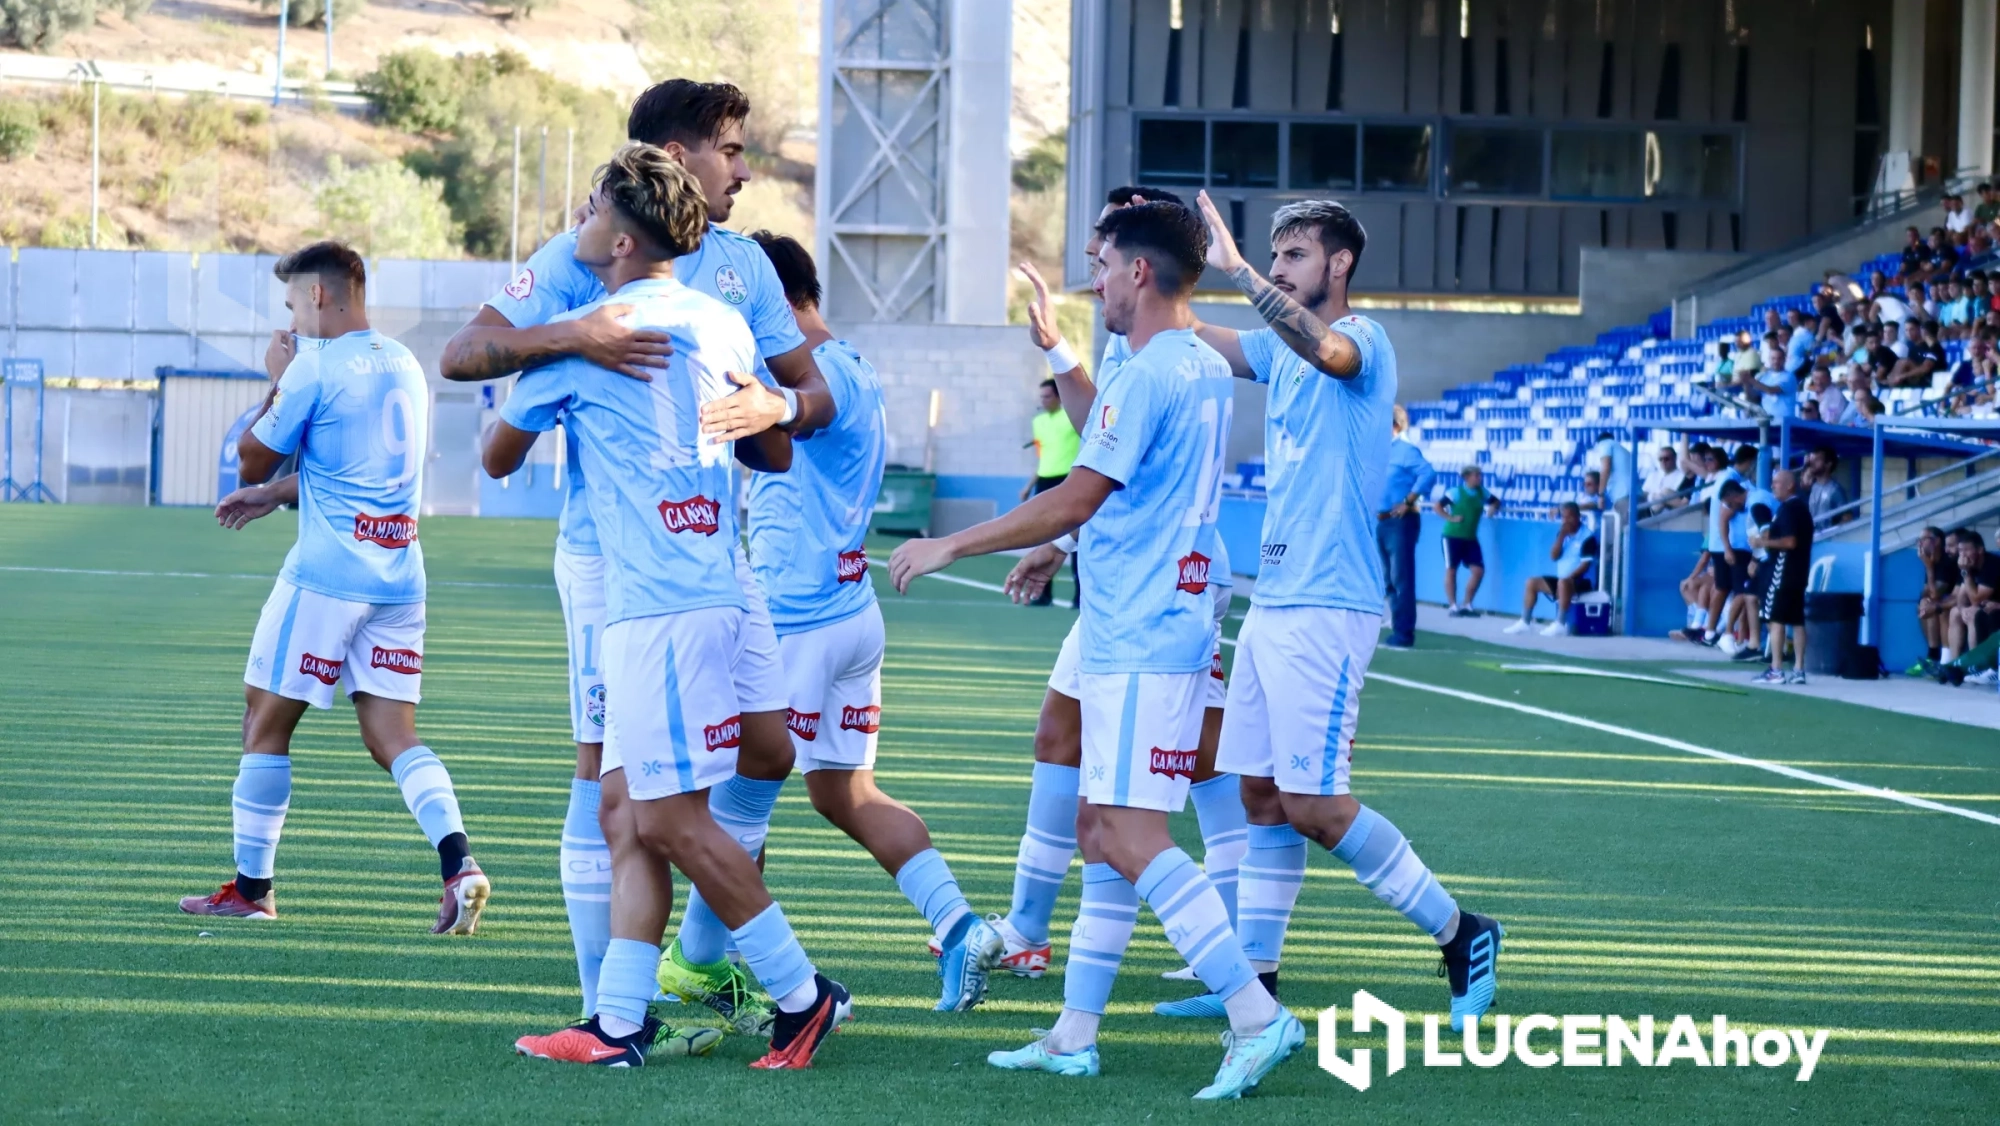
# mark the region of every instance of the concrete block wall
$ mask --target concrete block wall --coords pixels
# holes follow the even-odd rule
[[[995,478],[1012,482],[1014,490],[1033,472],[1034,460],[1029,443],[1038,383],[1049,376],[1042,352],[1028,341],[1026,327],[858,323],[833,326],[836,334],[852,343],[877,369],[883,383],[891,463],[924,465],[931,391],[942,392],[933,467],[941,477]]]

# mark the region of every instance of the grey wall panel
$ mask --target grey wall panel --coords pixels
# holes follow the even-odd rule
[[[1500,207],[1495,209],[1495,226],[1493,260],[1493,287],[1496,292],[1511,293],[1525,292],[1527,283],[1527,209],[1519,207]]]
[[[1435,208],[1434,229],[1434,247],[1435,289],[1445,292],[1458,291],[1461,287],[1458,258],[1457,234],[1462,207],[1455,204],[1445,204]]]
[[[116,379],[133,378],[136,374],[133,362],[133,334],[128,331],[81,331],[75,334],[75,375],[85,378]]]
[[[1539,207],[1528,209],[1528,268],[1527,289],[1537,294],[1555,294],[1563,291],[1561,231],[1560,213],[1555,209]]]
[[[0,351],[4,351],[8,342],[6,336],[14,322],[14,309],[16,268],[13,248],[0,245]]]
[[[1562,291],[1581,293],[1580,255],[1583,247],[1598,247],[1600,243],[1600,212],[1596,209],[1563,209],[1561,216],[1561,261],[1563,273]]]
[[[1347,5],[1343,13],[1346,110],[1351,113],[1404,113],[1405,61],[1408,51],[1409,7],[1429,3],[1435,16],[1436,0],[1417,0],[1417,4],[1384,3],[1380,0],[1365,0]]]
[[[1123,39],[1129,42],[1131,65],[1129,80],[1131,106],[1143,109],[1160,108],[1164,103],[1169,36],[1169,0],[1131,0],[1132,20],[1129,36],[1121,36],[1115,29],[1112,34],[1113,41]],[[1184,82],[1184,90],[1191,94],[1193,84]]]
[[[1134,20],[1135,1],[1143,6],[1147,0],[1101,0],[1105,5],[1105,17],[1102,27],[1104,55],[1103,63],[1105,80],[1101,85],[1104,107],[1128,106],[1133,96],[1134,37],[1138,30]],[[1077,0],[1074,11],[1073,38],[1076,34],[1075,27],[1085,19],[1083,9],[1095,0]],[[1078,107],[1073,102],[1072,118],[1095,107]],[[1073,56],[1073,66],[1082,65],[1084,60]],[[1080,91],[1083,85],[1073,81],[1072,91]]]
[[[413,309],[424,307],[424,263],[420,260],[394,259],[376,259],[368,262],[368,305],[372,307]]]
[[[23,248],[19,252],[18,322],[21,328],[73,328],[76,323],[75,292],[78,251],[69,249]]]
[[[1293,29],[1295,109],[1301,112],[1318,112],[1326,109],[1333,40],[1331,28],[1334,0],[1299,0],[1296,10],[1298,20]]]
[[[31,329],[23,327],[16,332],[15,358],[42,360],[44,376],[50,378],[66,378],[74,375],[75,333],[68,329]]]
[[[1561,0],[1542,0],[1532,6],[1532,20],[1523,33],[1530,39],[1532,76],[1528,112],[1537,117],[1548,119],[1563,119],[1572,112],[1566,102],[1570,51],[1574,49],[1563,29],[1564,10]]]
[[[258,334],[267,334],[271,331],[290,328],[291,316],[284,303],[284,285],[275,278],[273,271],[277,261],[277,256],[260,254],[254,258],[252,283],[253,311],[253,331]]]
[[[1362,196],[1354,199],[1350,209],[1368,233],[1368,243],[1353,285],[1355,289],[1365,291],[1393,291],[1401,288],[1400,273],[1400,205],[1392,201]]]
[[[133,325],[135,266],[133,251],[100,251],[85,253],[79,252],[76,263],[77,326],[86,329],[130,329]]]
[[[203,254],[197,264],[197,326],[202,333],[246,333],[254,330],[256,291],[259,285],[256,260],[253,256],[225,254]]]
[[[1300,0],[1251,0],[1247,10],[1249,18],[1249,99],[1252,110],[1287,111],[1293,102],[1297,10]]]
[[[1449,18],[1438,20],[1429,18],[1422,4],[1406,7],[1408,43],[1402,112],[1417,114],[1456,113],[1459,108],[1458,95],[1460,71],[1458,26],[1456,5],[1444,4]]]
[[[1645,209],[1630,209],[1628,213],[1629,233],[1626,246],[1634,250],[1666,250],[1662,212]]]
[[[194,365],[195,351],[193,338],[184,333],[158,332],[139,332],[132,335],[131,371],[133,379],[151,377],[160,366],[188,368]]]
[[[1493,282],[1493,207],[1481,205],[1472,205],[1461,208],[1464,218],[1462,235],[1458,236],[1460,288],[1466,292],[1486,292],[1491,290]]]
[[[1436,230],[1439,205],[1425,201],[1405,203],[1401,208],[1401,288],[1408,291],[1424,292],[1438,289],[1436,266]]]
[[[1807,173],[1812,228],[1820,229],[1854,217],[1852,174],[1854,154],[1855,100],[1853,89],[1862,32],[1853,20],[1827,20],[1816,26],[1811,44],[1810,163]]]
[[[243,334],[205,334],[197,340],[194,368],[201,370],[263,370],[262,359],[268,338]]]
[[[134,327],[141,331],[185,332],[193,328],[194,270],[192,256],[186,253],[138,252],[135,257]]]
[[[1190,19],[1190,28],[1199,46],[1199,105],[1206,109],[1225,110],[1232,107],[1235,81],[1237,50],[1244,17],[1244,0],[1201,0],[1184,5],[1184,11],[1199,11],[1200,17],[1198,29]]]

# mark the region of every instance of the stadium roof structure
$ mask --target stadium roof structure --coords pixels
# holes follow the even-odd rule
[[[1824,446],[1844,457],[1857,459],[1874,455],[1878,428],[1884,457],[1941,457],[1967,458],[1987,451],[1988,447],[1962,438],[2000,439],[2000,420],[1909,417],[1878,420],[1874,429],[1795,419],[1773,419],[1763,424],[1754,419],[1705,417],[1663,421],[1651,424],[1655,428],[1697,435],[1731,444],[1757,444],[1771,433],[1787,451],[1800,447]]]

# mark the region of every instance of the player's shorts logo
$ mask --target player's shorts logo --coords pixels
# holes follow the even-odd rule
[[[796,736],[807,741],[815,741],[820,722],[821,712],[808,713],[787,709],[787,727]]]
[[[872,735],[879,731],[881,710],[879,706],[871,705],[866,707],[843,706],[840,727],[844,730],[852,730]]]
[[[719,529],[719,506],[717,501],[698,495],[681,501],[662,501],[659,506],[659,512],[668,531],[674,533],[690,532],[713,536]]]
[[[327,659],[306,652],[300,659],[299,673],[313,677],[328,685],[337,684],[345,661]]]
[[[406,675],[419,675],[422,671],[422,655],[416,651],[405,649],[386,649],[376,645],[372,650],[370,668],[379,668]]]
[[[1289,545],[1281,543],[1266,543],[1261,546],[1260,553],[1261,563],[1266,566],[1274,566],[1281,565]]]
[[[374,516],[358,512],[354,519],[354,538],[358,541],[369,542],[385,548],[396,549],[405,548],[417,538],[418,526],[416,518],[405,515]]]
[[[735,715],[718,724],[705,726],[704,732],[705,746],[710,752],[722,749],[733,749],[739,747],[741,742],[742,726],[741,715]]]
[[[1208,590],[1211,560],[1198,552],[1191,552],[1178,561],[1178,571],[1177,588],[1183,592],[1199,595]]]
[[[531,269],[524,269],[502,289],[508,297],[518,301],[527,300],[532,294],[534,290],[535,278]]]
[[[747,300],[749,293],[747,284],[733,266],[725,265],[718,269],[715,275],[715,283],[718,294],[731,305],[741,305]]]
[[[604,726],[606,693],[603,684],[594,684],[587,690],[585,697],[585,719],[591,724],[600,727]]]
[[[868,563],[865,548],[840,552],[837,561],[837,583],[862,582],[866,579]]]
[[[1210,671],[1212,678],[1218,681],[1222,681],[1226,679],[1224,666],[1221,653],[1219,649],[1213,654]]]
[[[1154,748],[1150,750],[1149,769],[1151,773],[1168,777],[1183,777],[1191,779],[1196,764],[1197,752],[1192,750],[1183,751]]]

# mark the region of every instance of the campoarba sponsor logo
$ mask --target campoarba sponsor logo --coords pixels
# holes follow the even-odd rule
[[[1225,670],[1221,652],[1218,648],[1212,656],[1210,671],[1212,679],[1220,681],[1226,680]]]
[[[1209,582],[1211,563],[1210,558],[1198,552],[1190,552],[1179,560],[1177,566],[1177,589],[1183,592],[1199,595],[1206,592]]]
[[[1712,1016],[1706,1035],[1690,1014],[1676,1015],[1664,1027],[1651,1014],[1628,1018],[1617,1015],[1498,1015],[1487,1035],[1477,1019],[1465,1021],[1461,1051],[1444,1051],[1439,1014],[1424,1014],[1422,1060],[1425,1067],[1498,1067],[1511,1055],[1529,1067],[1669,1067],[1682,1062],[1698,1067],[1782,1067],[1796,1059],[1795,1081],[1809,1082],[1828,1037],[1828,1030],[1762,1028],[1754,1032],[1732,1026],[1725,1015]],[[1365,1034],[1379,1021],[1386,1034],[1384,1077],[1395,1074],[1408,1064],[1408,1020],[1406,1015],[1362,989],[1353,995],[1351,1031]],[[1373,1048],[1352,1049],[1345,1059],[1338,1051],[1338,1007],[1329,1005],[1318,1016],[1318,1066],[1359,1092],[1369,1089],[1373,1081]]]
[[[664,524],[668,531],[674,533],[690,532],[713,536],[719,529],[719,505],[715,500],[698,495],[681,501],[661,501],[658,507]]]
[[[1149,771],[1154,774],[1164,775],[1170,778],[1177,776],[1191,778],[1196,765],[1197,752],[1193,750],[1184,751],[1158,748],[1152,748],[1149,757]]]
[[[712,752],[721,749],[732,749],[741,746],[742,723],[740,713],[714,725],[704,725],[704,737],[706,749]]]
[[[298,670],[301,674],[311,676],[325,684],[332,685],[338,683],[345,662],[341,660],[332,660],[307,653],[303,653]]]
[[[879,731],[881,710],[879,706],[871,705],[862,707],[843,706],[840,727],[845,730],[852,730],[873,735]]]
[[[840,552],[837,559],[837,583],[862,582],[866,579],[868,561],[865,548]]]
[[[375,516],[358,512],[354,518],[354,538],[358,541],[369,542],[385,548],[398,549],[405,548],[417,538],[418,527],[416,518],[406,515]]]
[[[419,675],[422,671],[422,654],[408,649],[386,649],[376,645],[372,650],[370,664],[372,668],[379,668],[406,675]]]
[[[816,741],[821,716],[819,712],[806,713],[795,710],[787,709],[787,727],[796,736],[807,741]]]

